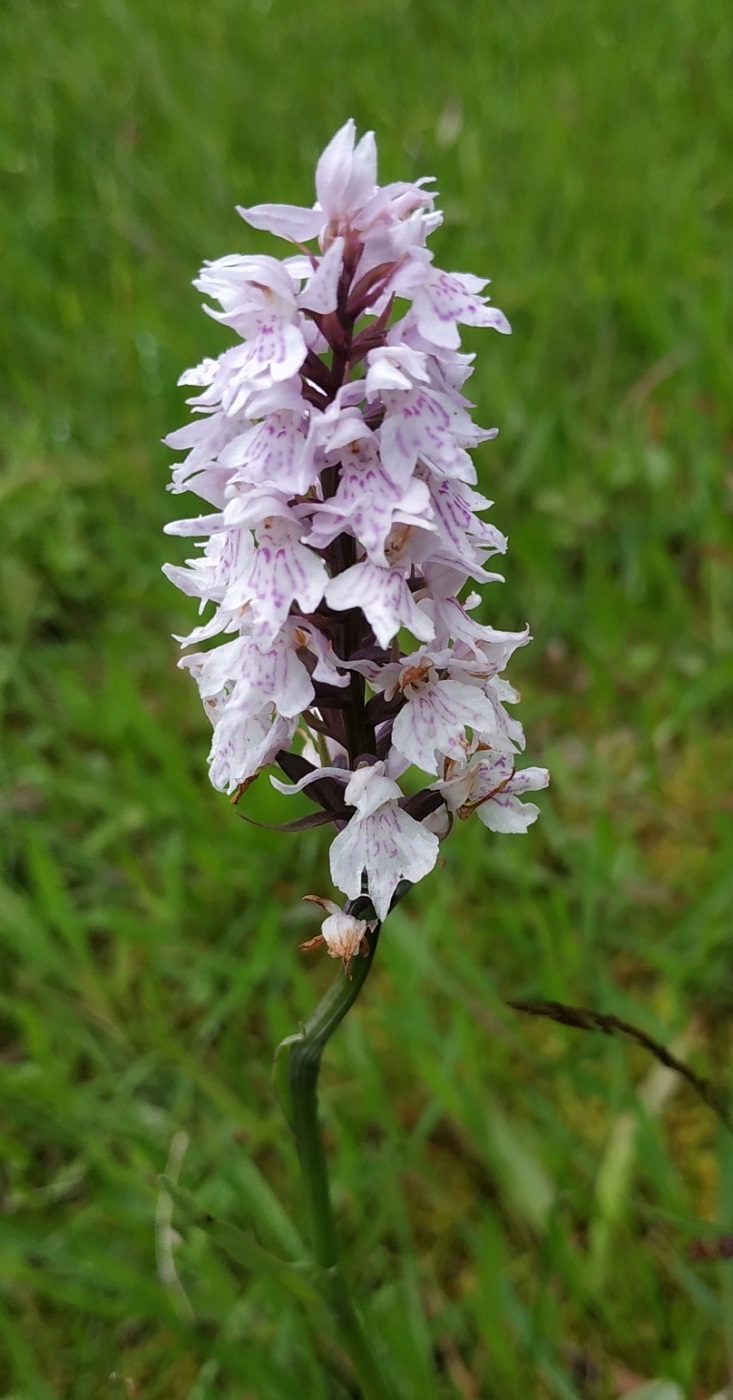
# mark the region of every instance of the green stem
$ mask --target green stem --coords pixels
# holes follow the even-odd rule
[[[340,1268],[337,1236],[331,1201],[327,1162],[318,1111],[318,1080],[323,1051],[329,1039],[356,1000],[368,976],[376,950],[380,929],[379,925],[370,936],[368,954],[353,959],[351,980],[341,973],[299,1033],[288,1038],[278,1047],[275,1080],[279,1098],[297,1143],[314,1256],[323,1271],[323,1293],[331,1308],[340,1341],[350,1358],[365,1400],[392,1400],[392,1393],[380,1371]],[[368,921],[375,916],[368,898],[364,896],[347,904],[346,912]],[[406,885],[396,893],[399,898],[410,887]]]

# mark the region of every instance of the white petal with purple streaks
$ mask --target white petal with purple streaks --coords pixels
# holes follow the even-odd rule
[[[334,840],[330,854],[331,873],[335,884],[352,899],[362,893],[362,883],[365,876],[369,895],[379,920],[386,918],[396,888],[402,879],[414,882],[424,877],[435,865],[439,850],[438,838],[398,807],[399,787],[384,776],[384,764],[380,763],[369,769],[358,769],[346,789],[345,802],[358,806],[356,814]]]
[[[478,690],[450,679],[438,679],[431,667],[432,674],[413,685],[405,685],[404,692],[407,702],[394,721],[393,742],[398,751],[413,764],[428,772],[437,773],[444,757],[463,759],[470,745],[465,733],[467,725],[480,731],[493,722],[493,708],[490,701]]]
[[[479,327],[492,327],[503,333],[510,333],[510,326],[502,312],[495,308],[486,305],[486,300],[480,294],[487,281],[469,274],[451,274],[432,267],[421,286],[417,288],[413,300],[413,312],[420,333],[436,346],[456,350],[461,342],[456,322]]]
[[[401,627],[408,627],[419,640],[430,641],[435,633],[432,623],[425,613],[418,608],[403,576],[399,571],[386,569],[366,559],[331,579],[326,588],[325,596],[330,606],[338,611],[359,607],[367,618],[380,645],[387,648]]]
[[[322,598],[328,578],[323,560],[299,541],[299,527],[291,522],[275,518],[264,524],[258,532],[258,546],[247,569],[232,584],[223,602],[226,609],[250,608],[254,623],[261,628],[263,641],[272,642],[284,622],[294,601],[305,614],[315,611]]]

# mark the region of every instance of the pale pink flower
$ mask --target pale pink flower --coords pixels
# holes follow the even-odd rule
[[[256,529],[257,548],[240,576],[231,584],[223,601],[225,608],[250,610],[256,626],[260,627],[263,640],[271,643],[285,622],[294,603],[298,611],[306,614],[316,611],[329,581],[323,560],[308,547],[300,543],[301,528],[296,521],[268,515]]]
[[[402,626],[408,628],[417,638],[429,642],[434,634],[434,628],[427,614],[419,609],[402,572],[364,560],[332,578],[326,587],[325,596],[330,606],[337,611],[359,608],[364,614],[380,646],[387,648]]]
[[[435,866],[439,848],[439,838],[410,816],[398,805],[403,793],[396,783],[384,775],[384,764],[380,762],[371,767],[363,767],[356,770],[345,790],[345,801],[356,808],[355,815],[333,841],[330,854],[331,875],[335,884],[353,900],[366,889],[379,920],[386,918],[397,886],[403,879],[415,884]]]
[[[494,711],[490,700],[478,690],[448,677],[441,677],[431,656],[426,654],[421,657],[408,658],[399,678],[399,689],[406,702],[394,721],[392,740],[397,750],[413,764],[427,772],[438,773],[443,758],[462,759],[469,749],[466,727],[480,732],[493,722]]]
[[[350,119],[336,134],[319,159],[316,172],[316,204],[310,209],[285,204],[263,204],[248,208],[239,207],[238,212],[251,226],[299,243],[317,237],[325,250],[332,240],[348,230],[363,236],[376,230],[382,241],[381,262],[391,256],[397,258],[407,250],[400,247],[399,228],[407,223],[414,211],[432,205],[434,197],[422,189],[420,184],[399,183],[379,189],[376,184],[377,165],[375,135],[370,131],[355,145],[355,123]],[[415,247],[422,246],[426,234],[436,226],[434,219],[424,228],[424,220],[418,218],[410,230]],[[397,239],[389,239],[387,235],[395,229]]]
[[[446,764],[446,778],[432,786],[441,793],[449,810],[464,819],[474,811],[490,830],[498,832],[523,833],[539,817],[539,808],[533,803],[524,803],[519,800],[521,794],[542,789],[550,783],[547,769],[532,767],[519,771],[515,770],[510,756],[480,749],[465,764]]]
[[[416,289],[413,299],[413,313],[418,331],[426,340],[439,347],[455,350],[461,344],[457,327],[458,323],[479,327],[491,327],[503,333],[510,333],[509,323],[501,311],[486,304],[487,298],[480,295],[488,280],[469,274],[451,274],[431,267]]]

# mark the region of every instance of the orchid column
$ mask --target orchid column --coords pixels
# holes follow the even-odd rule
[[[477,816],[491,831],[524,832],[539,811],[521,795],[547,785],[546,770],[514,767],[525,737],[505,707],[519,698],[502,674],[514,650],[529,641],[529,631],[501,632],[474,619],[479,594],[465,589],[501,578],[486,563],[506,550],[506,538],[482,516],[491,503],[478,493],[470,449],[496,435],[474,425],[463,389],[474,358],[460,352],[459,324],[509,332],[507,319],[488,302],[483,278],[438,270],[425,243],[441,221],[428,180],[378,186],[373,133],[356,142],[351,120],[335,136],[317,163],[315,206],[262,205],[238,211],[249,225],[290,241],[286,257],[232,255],[205,265],[195,285],[219,308],[205,308],[239,337],[232,348],[181,376],[193,388],[193,420],[166,440],[188,454],[173,470],[173,492],[193,491],[207,503],[209,512],[167,527],[204,543],[185,567],[166,566],[171,581],[212,611],[182,642],[186,647],[219,641],[185,656],[213,725],[210,781],[237,801],[264,769],[275,763],[290,782],[270,779],[283,794],[304,790],[317,809],[303,824],[334,824],[329,866],[333,883],[352,903],[344,910],[325,896],[307,896],[327,911],[317,943],[359,970],[354,984],[342,975],[325,1011],[282,1053],[278,1077],[307,1175],[322,1174],[310,1203],[316,1252],[322,1265],[333,1266],[335,1245],[323,1163],[313,1157],[317,1063],[325,1040],[352,1001],[371,961],[378,929],[396,898],[431,871],[455,817]],[[303,1088],[297,1056],[317,1044],[306,1126],[296,1102]],[[412,767],[423,779],[407,796],[399,782]]]

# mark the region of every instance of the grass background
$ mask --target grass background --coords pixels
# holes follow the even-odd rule
[[[629,1017],[730,1088],[733,886],[731,689],[733,437],[730,370],[733,99],[733,20],[726,0],[556,0],[457,5],[454,0],[323,1],[6,0],[0,15],[2,315],[2,841],[0,1394],[7,1400],[136,1396],[149,1400],[343,1400],[353,1394],[322,1319],[308,1321],[268,1281],[244,1276],[193,1230],[174,1256],[188,1303],[156,1273],[157,1176],[188,1140],[179,1178],[209,1209],[255,1227],[263,1243],[298,1254],[300,1217],[293,1151],[270,1087],[272,1048],[311,1008],[331,969],[296,952],[314,925],[299,903],[303,891],[327,893],[324,833],[285,838],[243,825],[206,782],[206,723],[168,635],[191,625],[191,606],[161,579],[168,453],[158,440],[186,419],[177,374],[226,342],[188,285],[203,258],[263,247],[232,207],[274,198],[310,202],[316,154],[348,115],[378,132],[382,180],[436,174],[447,219],[435,241],[440,264],[490,275],[514,338],[476,336],[478,421],[501,424],[501,438],[477,452],[481,483],[511,539],[506,586],[491,590],[484,615],[502,626],[531,622],[536,641],[514,660],[531,760],[553,770],[541,820],[526,839],[496,838],[470,822],[445,847],[447,862],[391,918],[365,998],[329,1049],[323,1095],[339,1217],[356,1291],[405,1397],[607,1397],[663,1376],[692,1398],[715,1394],[733,1379],[733,1264],[691,1260],[690,1241],[733,1227],[733,1146],[704,1104],[634,1047],[519,1018],[503,1006],[507,996],[559,997]],[[277,821],[281,801],[261,782],[249,810]]]

